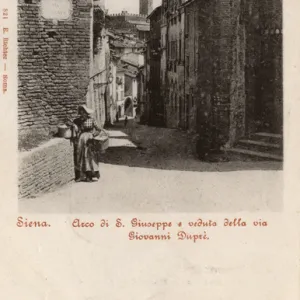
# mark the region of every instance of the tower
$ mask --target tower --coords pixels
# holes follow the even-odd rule
[[[153,8],[153,0],[138,0],[140,1],[139,8],[139,13],[142,15],[147,15],[147,16],[152,12]]]

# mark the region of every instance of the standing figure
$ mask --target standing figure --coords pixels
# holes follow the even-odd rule
[[[92,182],[94,178],[100,179],[100,175],[98,163],[98,156],[94,148],[93,138],[99,135],[102,130],[97,124],[91,115],[94,111],[83,105],[78,107],[78,111],[79,117],[74,120],[72,125],[73,129],[74,156],[75,172],[75,178],[76,182],[81,182],[79,181],[85,180],[88,182]]]
[[[127,115],[126,115],[124,123],[124,125],[126,128],[128,123],[128,119]]]

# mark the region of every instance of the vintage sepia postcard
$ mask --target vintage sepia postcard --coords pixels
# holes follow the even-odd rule
[[[3,252],[1,256],[0,299],[91,300],[113,299],[148,300],[206,299],[217,300],[271,300],[299,299],[299,230],[297,192],[300,175],[299,170],[297,122],[298,102],[300,40],[296,31],[300,4],[295,0],[3,0],[1,4],[1,54],[2,146],[3,224]]]

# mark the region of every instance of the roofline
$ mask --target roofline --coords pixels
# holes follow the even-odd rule
[[[157,7],[147,16],[146,20],[147,19],[149,19],[156,11],[162,7],[162,5],[161,5]]]
[[[180,6],[182,8],[184,8],[194,2],[196,0],[189,0],[187,1]]]
[[[138,74],[134,75],[133,73],[125,72],[125,75],[132,78],[136,78]]]
[[[141,65],[139,63],[135,64],[135,63],[129,60],[126,60],[126,58],[123,59],[121,56],[121,61],[122,61],[132,66],[136,67],[140,67]]]
[[[126,63],[127,64],[137,68],[141,66],[138,64],[136,64],[131,61],[123,60],[121,57],[121,61]]]

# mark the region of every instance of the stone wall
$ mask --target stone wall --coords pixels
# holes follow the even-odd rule
[[[244,35],[245,33],[240,23],[241,7],[241,1],[233,1],[227,0],[215,1],[203,2],[198,8],[194,7],[194,12],[198,14],[199,21],[197,25],[198,35],[197,81],[195,90],[197,96],[195,100],[197,104],[197,130],[200,136],[205,136],[210,147],[218,149],[229,141],[235,141],[238,136],[242,135],[244,128],[239,128],[244,125],[245,96],[244,75],[244,56],[245,50]]]
[[[56,138],[33,150],[32,151],[20,153],[19,158],[19,198],[26,198],[33,197],[36,195],[50,191],[71,181],[74,177],[73,152],[73,148],[68,140]]]
[[[59,20],[55,22],[50,19],[43,19],[41,15],[41,0],[18,0],[18,68],[19,72],[18,97],[19,128],[21,132],[33,129],[42,129],[48,131],[55,130],[58,123],[68,117],[76,115],[77,105],[85,103],[89,79],[90,51],[90,15],[91,5],[89,0],[72,0],[71,18],[67,20]]]
[[[199,46],[198,41],[199,37],[198,30],[198,23],[199,19],[198,14],[198,3],[194,2],[186,8],[185,15],[186,19],[185,24],[185,40],[184,44],[185,56],[185,76],[184,87],[185,91],[183,96],[184,102],[185,119],[181,123],[185,124],[185,128],[194,133],[197,129],[197,121],[196,123],[197,112],[196,108],[198,97],[197,90],[198,64],[197,64],[199,57]]]
[[[283,41],[282,28],[282,0],[274,0],[270,1],[264,0],[253,0],[246,5],[245,12],[244,21],[247,33],[246,46],[246,126],[247,135],[259,131],[264,131],[283,134],[283,76],[282,45]]]
[[[231,147],[239,138],[260,130],[279,134],[282,127],[282,47],[281,43],[282,23],[282,8],[280,0],[265,1],[253,0],[246,1],[240,0],[233,1],[229,0],[203,2],[198,6],[199,22],[198,27],[199,47],[198,66],[198,88],[197,95],[201,98],[197,100],[198,106],[197,125],[200,135],[207,135],[213,149],[225,145]],[[256,126],[255,122],[260,122],[262,126]]]

